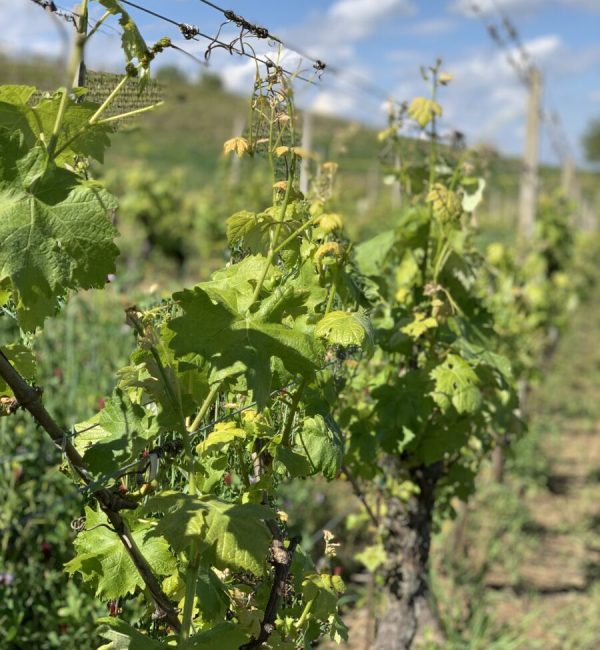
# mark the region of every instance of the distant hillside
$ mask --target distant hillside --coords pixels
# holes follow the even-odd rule
[[[209,77],[202,83],[192,85],[174,76],[176,81],[163,84],[162,90],[167,106],[137,119],[133,126],[125,126],[115,139],[106,161],[113,170],[139,162],[162,172],[176,167],[185,169],[186,184],[193,188],[211,181],[222,160],[222,146],[224,141],[233,136],[248,113],[248,99],[225,92]],[[351,202],[373,190],[382,191],[380,166],[377,161],[380,153],[375,130],[340,119],[319,116],[314,118],[314,137],[313,150],[320,153],[327,160],[330,156],[340,163],[344,200]],[[0,55],[0,83],[23,83],[34,84],[44,90],[54,89],[61,81],[61,73],[57,64],[40,59],[14,61]],[[489,163],[495,191],[503,195],[504,210],[512,220],[520,173],[520,163],[517,159],[492,156]],[[548,189],[558,187],[560,180],[559,169],[548,166],[541,169],[542,186]],[[585,192],[595,197],[597,193],[599,175],[590,173],[579,174]],[[422,150],[423,142],[407,141],[410,147]]]

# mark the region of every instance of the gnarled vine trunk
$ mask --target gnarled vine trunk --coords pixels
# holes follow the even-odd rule
[[[428,583],[428,565],[430,549],[435,487],[441,474],[441,463],[417,468],[411,471],[411,478],[419,488],[419,493],[411,496],[407,502],[393,496],[388,500],[386,519],[384,523],[385,536],[384,543],[387,558],[384,573],[387,601],[387,610],[379,623],[375,648],[379,650],[409,650],[421,626],[430,624],[436,627],[437,621],[430,608]],[[389,459],[388,466],[392,472],[396,473],[397,459]]]

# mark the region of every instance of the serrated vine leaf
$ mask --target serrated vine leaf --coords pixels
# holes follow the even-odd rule
[[[176,552],[182,552],[194,539],[200,542],[204,559],[211,562],[218,569],[248,570],[257,575],[264,574],[265,561],[271,538],[269,531],[263,521],[272,517],[272,513],[268,508],[253,504],[234,504],[210,497],[200,497],[170,492],[149,499],[141,512],[146,513],[164,513],[157,526],[148,532],[148,537],[161,536],[165,538]]]
[[[106,402],[104,409],[96,416],[86,423],[81,423],[76,429],[82,430],[81,434],[75,436],[74,443],[90,470],[94,473],[110,474],[120,466],[140,458],[142,450],[151,446],[151,442],[158,434],[158,429],[141,406],[132,403],[127,394],[117,388],[113,395]]]
[[[374,545],[368,546],[355,555],[355,559],[364,565],[370,573],[375,572],[378,568],[384,564],[387,558],[387,554],[384,547],[380,542]]]
[[[206,627],[209,625],[215,625],[224,620],[231,603],[226,585],[220,579],[213,570],[209,569],[200,571],[196,588],[196,592],[198,600],[199,615],[203,624],[199,627]],[[182,592],[185,586],[182,581]]]
[[[377,437],[383,449],[390,453],[401,453],[414,442],[420,431],[424,429],[435,405],[428,393],[431,389],[431,380],[423,371],[415,371],[400,377],[396,377],[391,385],[379,385],[372,392],[372,396],[377,405]]]
[[[396,241],[396,234],[394,230],[388,230],[358,245],[355,250],[355,254],[356,262],[361,272],[369,276],[376,276],[381,273],[387,257],[390,253]]]
[[[243,440],[246,436],[246,431],[238,426],[233,422],[225,422],[216,424],[213,430],[202,442],[198,444],[196,450],[201,455],[221,448],[228,444],[237,440]]]
[[[86,529],[77,535],[74,544],[77,554],[72,560],[65,565],[65,570],[71,574],[75,572],[81,573],[84,581],[90,581],[96,586],[96,595],[105,600],[112,600],[134,593],[137,588],[144,588],[144,583],[128,554],[125,547],[117,534],[110,529],[108,520],[104,513],[85,507]],[[149,563],[155,574],[165,576],[173,574],[177,567],[176,560],[170,552],[167,542],[159,537],[149,537],[148,533],[152,527],[148,524],[135,524],[132,528],[132,535],[141,553]]]
[[[482,396],[478,387],[479,379],[476,373],[468,363],[457,355],[449,354],[445,362],[431,371],[431,376],[435,381],[435,389],[431,394],[434,401],[446,412],[452,404],[459,414],[474,413],[480,408],[482,401]]]
[[[221,623],[213,628],[199,633],[182,642],[177,646],[182,650],[222,650],[238,650],[248,639],[246,634],[239,626],[232,623]]]
[[[118,206],[115,200],[107,191],[83,182],[74,174],[58,167],[48,159],[45,151],[40,145],[28,150],[19,132],[10,136],[0,128],[0,242],[0,283],[8,279],[12,286],[13,295],[22,327],[31,330],[42,324],[44,318],[56,308],[59,299],[70,289],[101,287],[105,284],[107,275],[114,271],[118,250],[113,241],[117,233],[107,217],[108,211]]]
[[[438,323],[436,319],[432,317],[426,317],[426,315],[422,313],[417,313],[412,322],[402,328],[401,331],[412,338],[417,339],[421,337],[425,332],[438,326]]]
[[[411,103],[408,110],[409,116],[416,121],[423,129],[437,116],[441,116],[443,112],[441,105],[433,100],[422,97],[416,97]]]
[[[147,341],[142,340],[139,347],[131,356],[131,364],[118,371],[119,387],[125,390],[133,402],[146,404],[153,403],[157,409],[156,420],[159,426],[166,430],[176,430],[182,426],[184,418],[192,414],[197,403],[201,403],[209,392],[207,370],[195,364],[193,356],[178,360],[169,346],[174,332],[163,326],[151,348]]]
[[[459,196],[454,192],[450,190],[440,183],[435,183],[427,195],[427,202],[431,203],[433,208],[433,212],[435,216],[440,222],[445,223],[455,220],[460,217],[462,210],[462,202]]]
[[[223,150],[225,155],[233,152],[239,157],[237,158],[242,158],[244,154],[248,152],[250,148],[250,144],[247,138],[241,137],[234,137],[234,138],[227,140],[224,144]]]
[[[487,345],[482,345],[471,342],[463,337],[459,337],[455,344],[456,348],[465,359],[476,367],[481,363],[485,364],[497,372],[507,383],[511,383],[514,379],[513,371],[511,361],[505,356],[491,351],[492,341],[488,341]]]
[[[119,23],[123,29],[122,38],[122,48],[128,62],[136,61],[143,63],[148,55],[148,48],[136,24],[131,17],[118,0],[98,0],[111,14],[119,16]],[[147,67],[142,69],[144,79],[147,76]]]
[[[317,324],[315,328],[315,336],[324,338],[329,344],[338,345],[345,347],[353,346],[357,346],[366,351],[370,351],[374,344],[372,328],[369,319],[364,315],[360,313],[351,313],[340,311],[332,311],[323,317]]]
[[[277,358],[289,372],[307,375],[317,370],[319,360],[318,347],[314,338],[298,326],[281,324],[281,316],[287,308],[297,307],[299,296],[291,286],[284,290],[276,290],[261,302],[257,312],[248,313],[245,307],[250,305],[253,287],[245,270],[254,273],[265,266],[252,264],[262,258],[248,258],[243,264],[231,269],[226,282],[218,281],[200,284],[192,290],[187,290],[174,295],[174,299],[181,305],[184,315],[171,321],[170,327],[175,333],[172,346],[178,356],[194,353],[201,355],[210,365],[217,369],[233,368],[237,373],[241,364],[249,387],[261,409],[267,403],[272,387],[271,359]]]
[[[62,99],[62,92],[57,92],[52,96],[41,99],[36,105],[30,106],[29,102],[36,88],[28,86],[1,86],[0,91],[0,126],[12,132],[18,130],[22,132],[26,145],[31,148],[41,140],[47,144],[50,140]],[[90,127],[89,120],[98,110],[98,104],[82,101],[76,102],[69,98],[63,116],[61,129],[57,140],[54,159],[57,165],[62,166],[73,164],[75,156],[90,157],[103,163],[105,150],[111,145],[108,135],[111,131],[110,125],[95,124]]]
[[[326,574],[313,574],[306,577],[302,584],[302,591],[305,602],[313,602],[311,609],[311,615],[322,621],[327,621],[329,617],[336,613],[339,594],[345,590],[345,586],[340,576],[333,576]]]
[[[343,230],[343,219],[341,215],[336,213],[326,213],[321,216],[318,222],[319,226],[324,232],[328,234],[338,230]]]
[[[166,650],[168,646],[148,636],[143,634],[123,621],[117,618],[104,617],[97,620],[101,627],[98,629],[98,633],[102,638],[106,639],[110,642],[99,646],[97,650]]]
[[[340,472],[344,455],[344,442],[335,427],[330,427],[322,416],[305,419],[303,429],[297,433],[297,442],[295,450],[300,453],[307,459],[313,474],[320,473],[328,480],[334,480]]]
[[[267,249],[269,242],[269,234],[274,222],[274,218],[270,214],[266,213],[257,214],[249,211],[240,211],[227,219],[226,226],[227,239],[231,245],[241,244],[253,253],[261,252]]]

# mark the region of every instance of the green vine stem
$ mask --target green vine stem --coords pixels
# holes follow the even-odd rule
[[[213,386],[208,395],[201,406],[199,411],[195,418],[192,422],[189,427],[183,429],[183,437],[184,447],[189,466],[189,471],[190,475],[189,480],[190,494],[195,495],[196,489],[193,452],[191,444],[191,436],[198,428],[206,415],[209,409],[215,400],[221,388],[221,384],[219,383]]]
[[[73,47],[67,70],[67,84],[62,90],[61,100],[57,113],[51,136],[47,146],[48,156],[54,159],[56,147],[68,104],[69,99],[72,92],[74,79],[83,57],[87,39],[86,34],[78,30]],[[83,0],[80,11],[82,16],[87,16],[88,0]]]
[[[200,564],[199,542],[194,539],[191,543],[189,549],[189,562],[187,567],[185,581],[186,585],[182,621],[181,636],[183,640],[187,639],[192,625],[193,607]],[[191,435],[199,426],[219,393],[222,384],[218,383],[214,385],[205,399],[191,425],[182,431],[185,455],[188,461],[188,470],[189,474],[188,481],[189,493],[193,496],[197,495],[197,489]]]
[[[302,234],[305,230],[316,223],[321,219],[321,215],[317,215],[319,216],[314,216],[305,222],[288,236],[282,243],[276,246],[273,252],[275,256],[276,255],[293,241],[297,237]]]
[[[265,266],[254,291],[248,310],[248,313],[258,300],[261,291],[271,266],[276,255],[277,244],[285,218],[286,211],[290,201],[295,172],[296,158],[295,153],[292,157],[286,188],[285,195],[281,206],[279,218],[272,239]]]
[[[282,436],[282,445],[288,445],[289,443],[294,421],[300,402],[300,401],[308,383],[306,378],[304,377],[293,396],[286,419]]]

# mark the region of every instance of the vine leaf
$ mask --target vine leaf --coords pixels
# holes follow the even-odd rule
[[[252,303],[253,281],[264,268],[265,259],[256,257],[230,268],[227,275],[173,295],[185,314],[169,323],[175,335],[171,345],[179,357],[192,353],[200,354],[216,370],[231,369],[231,374],[239,374],[240,364],[260,409],[266,405],[272,388],[271,359],[278,358],[289,373],[308,375],[318,369],[319,347],[313,336],[294,324],[282,324],[282,315],[298,307],[298,299],[308,300],[307,296],[296,293],[292,287],[286,290],[277,289],[264,299],[255,313],[249,313],[246,308]]]
[[[221,570],[228,568],[250,571],[257,575],[263,575],[265,567],[265,561],[271,538],[269,530],[261,520],[272,518],[272,513],[268,508],[253,504],[233,504],[211,497],[197,497],[168,491],[160,495],[149,499],[142,509],[142,514],[165,513],[157,526],[147,533],[148,537],[161,536],[167,540],[175,552],[183,552],[194,538],[201,543],[201,552],[205,560]]]
[[[409,116],[419,124],[421,128],[425,128],[436,116],[442,116],[443,110],[441,105],[433,100],[422,97],[416,97],[411,103],[408,110]]]
[[[62,97],[62,92],[57,92],[53,96],[44,98],[35,105],[30,107],[29,103],[36,89],[30,86],[1,86],[0,91],[0,126],[12,132],[19,130],[23,133],[26,144],[32,148],[38,141],[49,142],[55,123]],[[98,124],[89,126],[89,120],[97,111],[99,105],[89,102],[75,102],[69,99],[64,114],[56,148],[58,153],[55,159],[57,165],[62,166],[72,163],[75,156],[91,157],[102,163],[104,159],[104,151],[111,145],[108,135],[112,130],[110,126]]]
[[[198,627],[203,628],[215,625],[224,620],[231,605],[231,601],[226,586],[212,569],[202,569],[199,573],[196,588],[196,593],[198,597],[198,603],[199,615],[196,619],[199,623]],[[185,585],[181,582],[183,593]]]
[[[96,586],[96,596],[106,600],[116,599],[134,593],[137,588],[144,588],[144,583],[117,534],[108,527],[108,520],[104,513],[85,507],[86,530],[78,534],[74,544],[77,554],[72,560],[65,565],[65,570],[70,574],[81,572],[84,581],[90,581]],[[135,524],[132,528],[132,535],[141,553],[149,563],[154,573],[158,575],[172,575],[178,566],[175,559],[171,554],[165,540],[155,537],[149,537],[148,533],[152,527],[148,524]]]
[[[419,432],[423,429],[435,405],[429,394],[432,382],[423,371],[414,371],[403,376],[395,378],[393,385],[380,385],[372,391],[372,398],[376,400],[378,417],[377,428],[377,437],[383,449],[389,453],[401,453],[410,445],[415,443],[418,439]]]
[[[104,409],[90,420],[79,425],[83,429],[89,429],[75,438],[75,446],[82,455],[91,472],[109,474],[123,464],[139,457],[141,453],[158,433],[158,428],[142,407],[132,402],[122,390],[116,389],[112,397],[106,401]]]
[[[439,221],[443,223],[447,223],[460,217],[463,208],[461,198],[454,192],[445,187],[442,183],[437,183],[433,185],[427,197],[427,202],[432,204],[434,214]]]
[[[392,250],[396,241],[396,234],[394,230],[390,230],[382,232],[378,235],[359,244],[355,249],[355,255],[356,263],[363,274],[376,277],[381,275],[387,258]]]
[[[98,650],[165,650],[168,646],[141,633],[137,630],[118,618],[102,617],[96,621],[101,625],[98,631],[99,635],[110,642],[99,647]]]
[[[372,328],[369,319],[364,315],[360,313],[350,313],[342,311],[332,311],[324,316],[317,324],[315,328],[315,335],[325,339],[329,344],[338,345],[343,347],[358,346],[362,349],[368,352],[372,350],[374,343]]]
[[[244,155],[244,154],[249,152],[250,148],[250,143],[247,138],[241,137],[235,137],[228,140],[224,143],[223,151],[225,155],[233,152],[241,159]]]
[[[487,184],[486,180],[482,178],[476,178],[470,183],[466,183],[464,180],[462,184],[465,190],[465,191],[462,201],[462,207],[464,211],[470,213],[474,212],[481,203],[482,202]]]
[[[44,318],[56,309],[60,298],[70,289],[101,287],[105,284],[107,275],[114,272],[118,250],[113,241],[117,233],[107,217],[107,211],[117,207],[116,200],[105,190],[84,182],[68,170],[62,169],[49,160],[46,151],[39,145],[30,150],[26,147],[21,133],[10,135],[0,128],[0,242],[0,284],[7,279],[12,283],[13,299],[16,305],[20,324],[25,330],[32,330],[43,323]]]
[[[127,366],[118,371],[119,386],[127,392],[133,402],[147,404],[150,399],[157,407],[156,419],[159,426],[166,430],[172,430],[180,427],[183,418],[192,414],[197,403],[201,403],[209,392],[207,371],[193,363],[193,356],[185,360],[176,360],[169,343],[173,336],[173,332],[164,326],[160,331],[155,349],[159,362],[146,342],[142,341],[141,346],[131,354],[132,365]]]
[[[226,233],[228,241],[231,245],[242,244],[247,248],[254,253],[265,251],[268,247],[270,230],[275,221],[272,215],[266,213],[258,214],[244,210],[236,213],[227,219],[226,226]]]
[[[407,325],[401,328],[401,331],[416,340],[429,330],[437,327],[438,323],[436,319],[432,317],[428,317],[423,313],[415,313],[414,320]]]
[[[122,38],[122,48],[129,63],[135,60],[143,64],[146,60],[149,52],[146,44],[136,24],[128,13],[117,0],[98,0],[111,14],[119,16],[119,23],[123,29]],[[149,70],[147,62],[142,68],[142,81],[147,79]]]
[[[245,439],[247,434],[245,430],[239,427],[233,422],[223,422],[215,425],[214,430],[200,443],[196,447],[197,452],[202,455],[222,448],[232,442]]]
[[[334,427],[329,427],[322,416],[305,419],[303,429],[297,434],[299,441],[296,451],[303,450],[304,454],[313,470],[312,474],[319,472],[328,480],[334,480],[338,475],[341,469],[344,453],[344,441]]]
[[[482,402],[482,395],[478,387],[479,379],[472,367],[463,358],[450,353],[444,363],[437,367],[431,372],[431,376],[435,381],[435,389],[430,395],[445,413],[452,404],[459,414],[474,413],[479,410]]]
[[[326,574],[315,574],[307,575],[302,584],[302,591],[305,602],[314,602],[310,612],[317,620],[326,621],[336,613],[339,594],[345,592],[345,586],[340,576],[333,576]]]
[[[209,630],[203,631],[180,643],[178,646],[181,650],[212,650],[216,648],[220,650],[238,650],[248,638],[246,634],[239,626],[232,623],[222,623]]]

